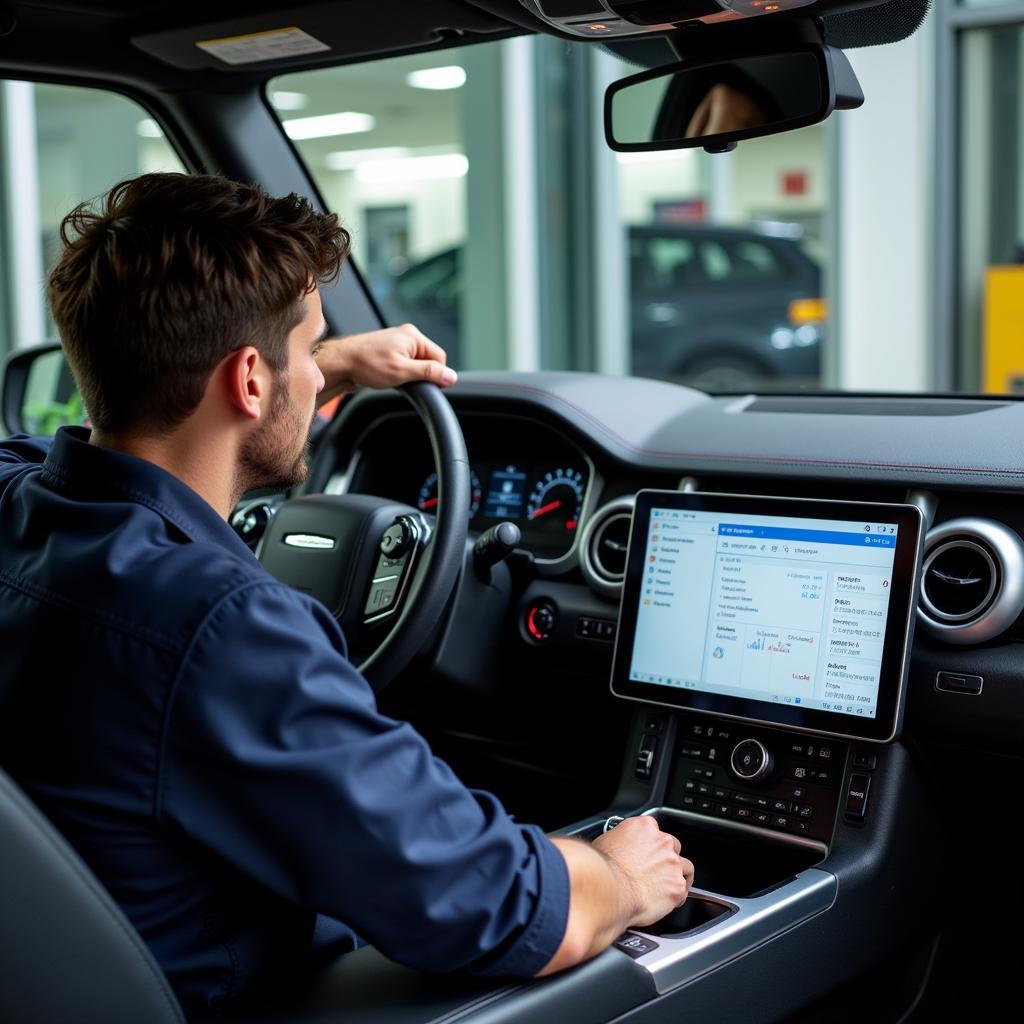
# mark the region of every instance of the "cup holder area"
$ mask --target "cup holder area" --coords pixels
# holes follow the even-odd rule
[[[707,826],[670,809],[659,809],[652,813],[662,829],[680,839],[683,854],[695,864],[694,887],[727,898],[747,898],[754,897],[785,883],[800,872],[822,861],[826,855],[824,849],[785,841],[769,833],[762,837],[752,831],[740,833],[718,829],[710,821]],[[601,834],[601,824],[583,832],[584,837],[592,840]],[[708,922],[695,919],[694,928]],[[713,911],[717,904],[710,904],[712,917],[717,916]],[[686,913],[691,900],[680,909]],[[704,909],[691,911],[699,915]]]
[[[736,908],[709,900],[696,895],[690,895],[682,906],[677,908],[664,918],[652,925],[637,929],[645,933],[658,936],[677,935],[694,932],[736,912]]]
[[[711,830],[670,813],[659,811],[654,816],[663,830],[676,836],[681,842],[683,856],[689,858],[695,865],[694,887],[726,897],[750,898],[777,887],[825,858],[825,853],[819,849],[791,843],[771,837]]]

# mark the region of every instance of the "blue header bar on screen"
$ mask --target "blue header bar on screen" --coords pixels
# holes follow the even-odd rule
[[[896,536],[876,533],[845,532],[721,523],[718,527],[718,534],[722,537],[739,537],[751,539],[778,540],[823,544],[837,544],[861,547],[875,547],[894,548],[896,544]]]

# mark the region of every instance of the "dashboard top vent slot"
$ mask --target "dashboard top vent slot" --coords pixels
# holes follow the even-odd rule
[[[743,413],[784,413],[830,415],[943,417],[970,415],[1007,407],[1011,403],[991,401],[938,400],[934,399],[912,400],[847,397],[775,396],[758,397],[743,408]]]

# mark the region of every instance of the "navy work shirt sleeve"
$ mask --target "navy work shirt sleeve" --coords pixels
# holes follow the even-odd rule
[[[468,790],[410,726],[380,715],[369,685],[343,656],[342,634],[324,606],[273,581],[247,584],[224,598],[208,615],[185,657],[167,710],[156,813],[271,890],[299,904],[344,922],[394,960],[425,970],[471,969],[487,975],[533,976],[553,957],[563,937],[568,915],[569,883],[563,856],[537,827],[517,825],[491,795]]]
[[[44,461],[52,446],[53,437],[30,437],[26,435],[15,435],[10,438],[0,442],[0,480],[27,466],[36,466]]]

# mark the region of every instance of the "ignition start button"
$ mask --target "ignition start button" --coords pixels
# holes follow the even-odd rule
[[[536,641],[545,641],[551,636],[558,621],[557,611],[553,605],[547,602],[542,602],[531,606],[526,615],[525,622],[527,633]]]

